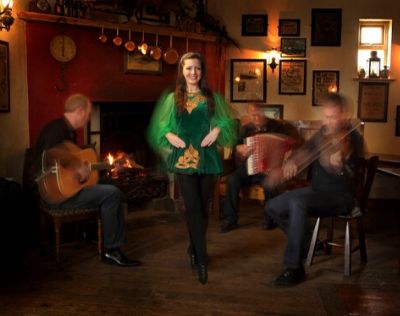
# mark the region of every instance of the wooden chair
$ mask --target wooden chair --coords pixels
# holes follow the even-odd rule
[[[357,204],[348,215],[341,215],[329,218],[331,221],[327,231],[327,237],[325,241],[323,241],[326,245],[326,254],[332,254],[332,246],[344,247],[344,276],[351,276],[351,257],[352,253],[358,250],[360,251],[361,263],[367,263],[367,255],[363,223],[363,216],[366,210],[368,198],[379,160],[378,156],[374,156],[368,159],[360,158],[360,165],[358,177],[357,192],[356,201],[357,199]],[[318,238],[320,226],[320,218],[317,218],[312,237],[305,265],[307,266],[311,266],[313,261],[316,245]],[[345,245],[334,243],[333,240],[334,220],[337,219],[345,221]],[[352,249],[352,234],[351,225],[352,221],[356,221],[356,226],[358,238],[358,245]]]
[[[41,230],[41,240],[43,245],[45,243],[46,227],[46,219],[49,218],[52,222],[54,226],[55,238],[55,249],[56,259],[57,263],[60,263],[61,241],[61,231],[62,225],[68,223],[85,221],[93,219],[97,221],[97,225],[98,243],[97,242],[98,253],[101,259],[103,247],[103,238],[102,225],[101,221],[100,212],[98,208],[80,208],[60,209],[52,208],[48,207],[42,203],[40,206]]]

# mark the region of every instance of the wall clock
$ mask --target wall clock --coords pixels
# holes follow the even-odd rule
[[[68,62],[74,58],[76,54],[76,47],[75,43],[72,39],[72,38],[63,34],[61,35],[57,35],[51,40],[50,45],[50,52],[53,58],[54,58],[58,61],[63,63]]]

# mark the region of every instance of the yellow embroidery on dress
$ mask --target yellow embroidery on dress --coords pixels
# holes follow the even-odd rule
[[[196,169],[198,168],[199,160],[199,153],[190,143],[190,146],[184,151],[183,155],[179,157],[177,162],[175,165],[176,168],[185,169],[192,168]]]
[[[193,109],[197,107],[198,104],[206,99],[203,95],[197,93],[193,96],[189,94],[188,97],[185,107],[187,110],[189,114],[193,111]]]

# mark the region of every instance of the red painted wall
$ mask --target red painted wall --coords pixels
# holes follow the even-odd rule
[[[37,23],[27,23],[26,30],[28,78],[29,117],[30,143],[34,145],[42,127],[49,121],[62,115],[64,101],[71,94],[79,92],[85,94],[94,101],[155,101],[164,89],[173,87],[175,82],[177,66],[163,63],[163,75],[124,74],[124,48],[113,46],[112,39],[115,35],[115,30],[106,30],[108,41],[104,45],[99,41],[100,29]],[[216,91],[224,92],[225,56],[224,51],[220,51],[216,43],[189,40],[189,51],[196,51],[202,53],[205,57],[210,87]],[[62,87],[61,76],[61,64],[50,55],[49,44],[52,38],[63,32],[74,40],[77,47],[77,54],[73,60],[65,64],[64,71],[65,80],[68,88],[64,91],[57,90],[56,86]],[[186,53],[186,39],[176,38],[173,42],[173,46],[181,54]],[[159,36],[159,43],[164,49],[169,47],[169,37]],[[155,34],[145,34],[146,43],[155,42]],[[142,34],[134,33],[132,38],[136,44],[141,41]],[[127,31],[119,32],[126,42],[128,36]],[[82,141],[82,132],[80,137]]]

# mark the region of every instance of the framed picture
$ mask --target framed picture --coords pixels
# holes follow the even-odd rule
[[[278,34],[280,36],[299,36],[300,34],[300,19],[279,19]]]
[[[10,112],[10,93],[9,72],[9,46],[8,42],[0,41],[0,112]]]
[[[124,52],[125,61],[124,65],[125,69],[125,73],[149,74],[158,75],[162,74],[162,60],[157,61],[153,60],[150,56],[146,56],[142,55],[139,51],[129,52]]]
[[[160,11],[156,3],[149,1],[144,4],[140,7],[139,12],[140,20],[142,20],[148,23],[149,24],[156,24],[167,23],[169,18],[167,14],[163,13],[164,14],[160,14]]]
[[[305,57],[306,55],[306,38],[281,38],[281,56],[284,57]]]
[[[327,70],[314,70],[313,73],[313,86],[312,105],[320,105],[319,102],[320,97],[328,93],[333,92],[339,92],[339,71]]]
[[[297,94],[299,95],[306,94],[306,60],[280,60],[279,75],[279,94],[288,94],[292,95]]]
[[[312,9],[311,41],[311,46],[341,46],[341,33],[342,13],[342,9]]]
[[[368,122],[387,122],[388,95],[389,85],[388,83],[372,82],[360,82],[359,85],[358,110],[358,117],[362,120]]]
[[[266,102],[266,59],[231,59],[231,75],[230,79],[231,87],[231,102]]]
[[[273,119],[283,119],[283,105],[281,104],[266,104],[260,106],[263,110],[266,117]]]
[[[396,136],[400,136],[400,105],[397,105],[396,110],[396,129],[395,134]]]
[[[268,30],[268,15],[264,15],[260,14],[258,15],[242,15],[242,36],[267,36]]]

